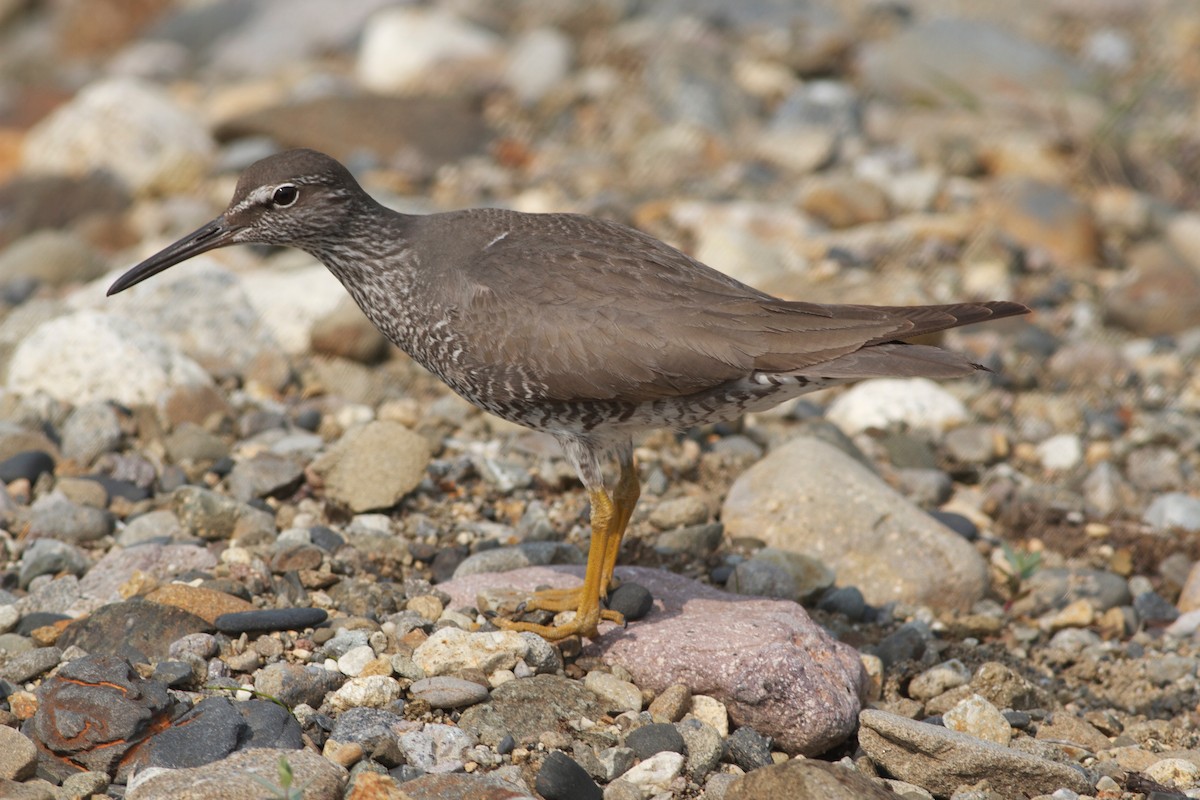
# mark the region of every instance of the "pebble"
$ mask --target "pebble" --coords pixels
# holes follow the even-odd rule
[[[400,750],[408,764],[429,773],[462,772],[464,751],[476,744],[476,738],[470,733],[453,725],[429,723],[417,730],[409,730],[399,735],[399,744]]]
[[[593,670],[585,678],[583,684],[587,689],[595,694],[607,712],[615,716],[623,712],[639,712],[642,708],[642,698],[641,691],[635,684],[620,679],[611,673],[597,670]]]
[[[509,631],[479,632],[473,633],[454,627],[447,627],[437,631],[416,648],[412,655],[414,663],[430,677],[460,672],[466,669],[477,669],[488,675],[498,669],[511,669],[531,650],[528,641],[521,633]]]
[[[340,797],[348,778],[346,770],[315,752],[304,750],[282,750],[271,748],[257,748],[236,752],[220,760],[189,769],[147,770],[137,774],[130,782],[126,796],[127,800],[204,800],[211,797],[238,798],[260,797],[264,789],[256,779],[261,777],[276,785],[280,758],[285,757],[293,778],[293,786],[304,787],[305,796],[323,800],[333,800]]]
[[[650,702],[648,710],[653,718],[678,723],[691,708],[692,696],[690,688],[685,684],[679,683],[668,687]]]
[[[121,440],[122,434],[120,421],[114,408],[108,403],[94,402],[80,405],[68,417],[62,428],[62,452],[64,457],[72,459],[82,465],[89,465],[101,454],[115,450]]]
[[[683,754],[685,749],[684,739],[673,723],[652,723],[635,729],[625,736],[625,744],[631,749],[639,760],[645,760],[658,753],[669,752]]]
[[[486,701],[489,695],[488,689],[475,682],[449,676],[438,676],[414,682],[410,688],[414,698],[428,702],[431,707],[436,709],[459,708]]]
[[[36,769],[37,761],[37,747],[29,738],[12,728],[0,725],[0,778],[15,781],[24,781],[33,777]]]
[[[923,378],[906,379],[878,379],[861,382],[839,396],[829,407],[826,416],[848,434],[853,435],[869,429],[885,430],[894,426],[904,426],[911,430],[940,432],[966,421],[969,414],[962,402],[937,383]]]
[[[372,675],[351,678],[328,697],[327,701],[335,711],[344,711],[351,708],[385,708],[400,697],[401,690],[398,681],[388,676]]]
[[[49,453],[38,450],[19,452],[0,461],[0,483],[10,483],[22,479],[34,484],[41,475],[54,472],[55,466],[55,458]]]
[[[747,725],[738,728],[725,739],[723,758],[747,772],[773,763],[771,757],[771,740]]]
[[[399,423],[384,421],[372,421],[347,431],[333,446],[309,465],[309,469],[319,476],[330,499],[346,506],[356,513],[391,507],[415,487],[424,476],[432,452],[427,440]]]
[[[672,781],[681,774],[686,762],[684,756],[675,751],[661,751],[643,760],[623,774],[621,779],[639,788],[644,796],[670,791]]]
[[[651,512],[649,518],[649,523],[660,531],[704,525],[708,520],[710,512],[707,503],[699,497],[689,495],[660,502]]]
[[[546,800],[602,800],[604,794],[600,788],[582,767],[568,756],[556,750],[550,752],[543,762],[536,779],[535,789]]]
[[[723,539],[724,527],[718,523],[703,524],[667,530],[655,537],[654,542],[655,551],[665,554],[694,554],[709,553],[715,551]]]
[[[646,617],[653,608],[653,596],[650,590],[640,584],[631,582],[624,582],[609,594],[608,601],[608,607],[612,610],[622,614],[627,623],[640,620]]]
[[[1147,508],[1142,517],[1144,522],[1159,531],[1167,531],[1173,528],[1178,528],[1188,532],[1200,532],[1200,499],[1181,492],[1166,492],[1156,496]]]
[[[320,624],[328,618],[328,613],[324,609],[310,608],[285,608],[235,612],[218,616],[214,621],[215,628],[224,633],[262,632],[280,630],[303,630]]]
[[[950,690],[966,684],[971,680],[971,672],[962,662],[956,659],[952,659],[931,668],[921,673],[911,680],[908,687],[909,696],[919,700],[927,700]]]
[[[951,794],[964,782],[971,784],[987,779],[994,791],[1007,795],[1023,792],[1045,794],[1065,787],[1080,793],[1087,793],[1092,786],[1083,772],[1069,765],[1048,760],[941,727],[925,724],[877,710],[865,710],[861,713],[860,744],[873,761],[894,776],[927,789],[935,794]]]
[[[18,583],[20,587],[27,588],[32,581],[39,576],[67,573],[77,576],[83,576],[91,565],[86,555],[72,544],[54,539],[44,538],[32,540],[21,555]]]
[[[1003,745],[1008,745],[1013,735],[1011,726],[998,709],[981,696],[973,695],[961,701],[943,715],[943,722],[946,728],[968,734],[977,738]]]
[[[509,547],[502,547],[475,553],[463,560],[452,573],[455,578],[490,572],[505,572],[529,566],[568,564],[581,564],[585,562],[585,558],[578,548],[568,543],[562,542],[532,541]]]

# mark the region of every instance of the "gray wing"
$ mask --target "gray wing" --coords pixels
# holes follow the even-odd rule
[[[824,364],[833,376],[860,377],[888,374],[943,374],[948,364],[934,355],[895,360],[900,373],[887,372],[887,357],[838,361],[876,345],[997,315],[987,304],[904,308],[823,305],[783,301],[745,285],[640,232],[618,225],[570,215],[552,215],[557,225],[549,235],[544,223],[537,226],[537,236],[525,235],[519,225],[509,225],[507,236],[477,251],[454,271],[460,323],[485,334],[471,343],[464,366],[478,373],[503,371],[517,363],[522,377],[539,385],[539,396],[547,400],[586,401],[620,399],[635,403],[693,394],[760,372],[820,375]],[[964,358],[949,353],[958,375],[973,369]]]

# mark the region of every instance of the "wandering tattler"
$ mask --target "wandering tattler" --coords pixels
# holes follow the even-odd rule
[[[500,626],[556,639],[574,634],[595,637],[600,619],[622,622],[621,615],[600,605],[610,586],[620,544],[640,493],[631,435],[652,427],[687,428],[765,409],[807,392],[860,379],[892,376],[961,377],[983,368],[959,354],[902,340],[961,325],[1026,313],[1025,305],[1004,301],[909,307],[816,304],[781,300],[744,284],[635,229],[585,216],[478,209],[412,216],[389,210],[368,196],[342,164],[312,150],[292,150],[261,160],[242,173],[228,209],[216,219],[129,270],[108,289],[112,295],[193,256],[230,244],[259,243],[297,247],[318,258],[339,279],[369,319],[394,343],[473,404],[503,418],[555,436],[590,495],[592,534],[584,582],[578,589],[537,591],[526,607],[550,611],[576,610],[575,618],[556,627],[499,619]],[[601,463],[614,455],[620,472],[611,496],[605,488]]]

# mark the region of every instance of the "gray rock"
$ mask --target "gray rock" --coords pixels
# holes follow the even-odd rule
[[[316,665],[304,665],[281,662],[267,665],[254,673],[254,685],[256,690],[266,696],[277,699],[290,709],[303,703],[313,708],[319,708],[327,694],[339,688],[345,681],[345,676],[335,670],[328,670]]]
[[[174,513],[168,510],[154,510],[130,519],[117,533],[115,539],[119,546],[126,548],[145,543],[150,540],[173,540],[186,538],[187,534]]]
[[[137,322],[117,316],[90,311],[82,311],[43,323],[20,341],[9,363],[6,388],[25,395],[43,391],[55,398],[74,403],[113,400],[129,406],[151,404],[167,387],[184,385],[211,385],[211,379],[198,364],[158,337],[147,333]]]
[[[535,743],[544,731],[558,730],[569,721],[583,718],[598,720],[604,713],[594,694],[578,683],[558,675],[536,675],[532,677],[509,681],[492,691],[491,703],[472,707],[463,712],[458,724],[464,729],[473,732],[486,744],[494,744],[510,733],[518,743]]]
[[[347,431],[330,449],[310,465],[310,469],[323,479],[326,494],[332,500],[347,506],[356,513],[392,506],[417,485],[424,476],[432,451],[426,439],[396,422],[374,421]]]
[[[288,367],[285,351],[273,328],[259,313],[248,294],[249,277],[236,275],[221,267],[210,257],[201,257],[190,262],[188,270],[168,272],[105,301],[102,308],[135,319],[138,324],[201,365],[208,374],[220,377],[247,378],[265,383],[273,389],[287,379]]]
[[[691,554],[700,555],[713,552],[720,545],[725,527],[719,523],[697,525],[665,531],[654,538],[655,551],[665,554]]]
[[[772,562],[750,559],[736,565],[725,586],[727,590],[742,595],[791,600],[798,599],[798,590],[794,578],[784,567]]]
[[[954,731],[876,710],[864,710],[860,715],[859,743],[873,761],[894,776],[923,787],[938,795],[950,795],[961,785],[987,780],[992,790],[1004,796],[1018,796],[1022,794],[1050,794],[1064,788],[1081,793],[1089,793],[1092,787],[1084,772],[1075,766],[1047,760]]]
[[[67,419],[62,430],[62,452],[65,457],[73,459],[79,464],[85,466],[90,465],[99,455],[116,449],[120,442],[122,436],[120,421],[114,408],[108,403],[93,402],[78,406]]]
[[[1181,492],[1168,492],[1159,495],[1153,499],[1143,515],[1143,521],[1158,531],[1165,531],[1175,527],[1190,532],[1200,531],[1200,499]]]
[[[933,15],[904,29],[895,35],[870,42],[862,49],[858,64],[865,87],[887,97],[924,101],[961,102],[961,92],[993,105],[1006,97],[1048,92],[1055,96],[1066,90],[1082,87],[1087,75],[1064,54],[1043,46],[990,22],[949,16]]]
[[[878,780],[844,766],[815,759],[793,759],[780,764],[769,765],[734,779],[724,792],[724,800],[751,800],[788,797],[809,800],[890,800],[899,797],[909,798],[904,794],[896,794],[884,787]],[[706,788],[705,799],[709,795]]]
[[[436,709],[459,708],[486,701],[489,695],[488,688],[475,682],[450,676],[436,676],[415,681],[410,688],[414,698],[428,702],[431,707]]]
[[[78,592],[82,597],[101,603],[117,602],[122,599],[119,590],[138,571],[161,583],[169,582],[178,576],[192,570],[209,570],[216,564],[216,557],[205,548],[189,544],[145,544],[127,549],[114,549],[98,561],[78,583]]]
[[[239,501],[246,502],[255,499],[275,496],[293,491],[304,479],[303,467],[292,459],[270,453],[261,453],[251,458],[239,461],[227,477],[230,494]]]
[[[817,557],[836,574],[840,582],[857,586],[873,606],[897,600],[944,608],[965,609],[981,597],[986,585],[986,565],[972,546],[916,507],[851,457],[817,438],[800,437],[775,450],[736,480],[726,498],[721,515],[728,536],[756,536],[773,546]]]
[[[27,235],[0,252],[0,275],[5,283],[19,279],[29,279],[38,283],[56,286],[78,282],[85,282],[99,277],[105,272],[106,264],[96,251],[75,233],[61,230],[42,230]]]
[[[585,558],[577,547],[566,542],[534,541],[508,547],[497,548],[473,554],[460,563],[453,574],[455,578],[484,573],[505,572],[531,566],[537,566],[584,563]]]
[[[43,538],[34,540],[25,549],[21,556],[19,578],[19,585],[23,588],[27,588],[32,580],[40,575],[55,574],[65,572],[81,577],[90,565],[90,561],[84,553],[71,544],[53,539]]]
[[[174,463],[179,464],[214,462],[227,457],[230,452],[230,445],[224,438],[192,422],[183,422],[164,438],[168,458]]]
[[[538,27],[520,34],[512,44],[504,71],[504,81],[523,103],[533,103],[542,98],[565,79],[574,59],[574,44],[572,39],[554,27]]]
[[[237,752],[218,761],[189,769],[168,770],[150,769],[140,772],[130,780],[126,796],[127,800],[207,800],[216,796],[232,800],[260,800],[265,790],[256,778],[264,779],[269,783],[277,783],[280,757],[285,758],[293,775],[293,786],[303,786],[306,800],[339,800],[348,777],[347,771],[314,751],[256,748]]]
[[[724,749],[722,737],[716,729],[700,720],[693,717],[689,717],[675,724],[685,743],[687,757],[686,771],[690,779],[701,782],[719,763]]]
[[[103,171],[115,175],[137,194],[187,190],[206,174],[215,148],[206,126],[179,107],[169,94],[151,84],[121,78],[94,82],[30,130],[23,151],[24,166],[33,172],[79,175],[94,171]]]
[[[649,520],[654,527],[660,530],[667,530],[701,525],[707,522],[710,514],[708,504],[699,497],[689,495],[660,502],[650,513]]]
[[[255,539],[272,540],[275,536],[275,521],[273,515],[254,507],[213,491],[195,486],[183,486],[172,494],[171,507],[180,523],[191,535],[207,541],[230,539],[240,540]]]
[[[1107,571],[1082,568],[1045,568],[1037,571],[1023,582],[1024,596],[1014,603],[1013,612],[1037,616],[1052,610],[1059,610],[1079,599],[1088,599],[1097,611],[1104,611],[1116,606],[1130,605],[1131,599],[1127,581],[1119,576]]]
[[[113,516],[106,510],[88,506],[79,505],[68,500],[60,494],[51,494],[38,499],[32,506],[26,535],[27,539],[51,538],[66,542],[87,542],[94,541],[110,534],[114,525]]]
[[[408,764],[430,773],[437,773],[461,771],[463,766],[463,751],[477,743],[477,739],[467,731],[454,725],[428,723],[418,730],[412,730],[400,735],[399,746]]]
[[[12,655],[0,670],[0,678],[19,684],[24,683],[45,673],[57,666],[61,661],[63,651],[57,647],[40,647],[35,649],[22,652]]]
[[[675,683],[686,682],[695,693],[711,695],[725,703],[733,723],[752,726],[790,752],[820,753],[850,734],[866,679],[856,651],[835,641],[809,619],[801,607],[792,602],[738,597],[661,570],[617,567],[617,579],[644,584],[655,597],[654,609],[645,619],[622,630],[603,622],[600,637],[585,648],[584,653],[626,668],[639,688],[659,693]],[[470,602],[481,591],[506,585],[527,591],[539,586],[562,587],[577,585],[583,573],[580,567],[531,568],[497,575],[480,574],[438,585],[452,597],[451,606]],[[491,724],[499,731],[506,724],[476,707],[463,714],[477,725]],[[520,714],[539,712],[548,699],[541,693],[517,706]],[[493,692],[492,706],[497,708],[500,694],[549,675],[509,682]],[[722,632],[718,638],[696,636],[697,625]],[[539,719],[534,734],[554,727],[553,719]],[[560,694],[577,684],[565,680]],[[602,712],[591,700],[594,713]]]
[[[30,739],[11,727],[0,726],[0,779],[16,781],[24,781],[34,777],[38,758],[36,745]]]
[[[1126,472],[1131,483],[1143,491],[1152,492],[1163,492],[1181,489],[1185,485],[1181,465],[1181,456],[1176,448],[1161,446],[1147,446],[1133,451],[1127,459]]]

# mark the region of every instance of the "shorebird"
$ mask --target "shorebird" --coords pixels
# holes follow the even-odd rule
[[[580,588],[535,592],[526,607],[554,612],[575,610],[571,619],[552,626],[497,618],[498,626],[557,639],[572,635],[595,637],[600,619],[623,623],[622,615],[603,607],[622,540],[640,493],[632,442],[633,434],[654,427],[684,428],[735,418],[818,389],[866,378],[891,377],[957,378],[984,368],[960,354],[904,340],[957,326],[1029,312],[1023,304],[1006,301],[917,306],[830,305],[782,300],[740,282],[633,228],[575,214],[533,214],[490,208],[412,216],[389,210],[368,195],[344,166],[324,154],[300,148],[265,158],[243,171],[228,208],[214,220],[127,271],[109,289],[110,296],[200,253],[234,244],[257,243],[298,247],[324,263],[386,337],[471,403],[498,416],[556,437],[589,494],[591,534],[585,577]],[[620,471],[610,494],[602,466],[614,456]]]

